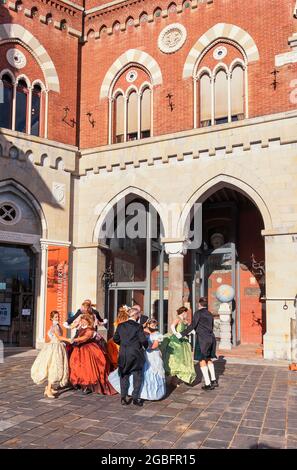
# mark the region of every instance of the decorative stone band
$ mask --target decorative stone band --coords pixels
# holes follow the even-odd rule
[[[187,252],[187,246],[185,241],[183,239],[182,241],[173,239],[162,239],[162,243],[164,243],[166,255],[167,254],[171,257],[183,257]]]
[[[40,241],[41,245],[46,246],[50,245],[55,246],[63,246],[67,247],[71,246],[71,242],[69,241],[63,241],[47,239],[40,239]]]
[[[106,74],[101,87],[100,94],[100,99],[107,98],[109,95],[110,90],[113,82],[117,76],[129,63],[133,64],[137,64],[141,65],[147,69],[150,74],[153,86],[162,84],[162,75],[161,70],[158,64],[155,59],[145,52],[140,50],[130,49],[122,54],[111,66]]]
[[[240,45],[244,51],[248,62],[253,62],[259,60],[259,52],[255,42],[251,36],[243,29],[235,25],[223,23],[218,23],[207,31],[207,32],[200,37],[189,53],[184,66],[183,74],[183,78],[186,79],[194,76],[195,66],[199,57],[202,53],[211,43],[220,38],[232,40]]]
[[[275,56],[275,65],[276,67],[280,67],[288,64],[295,63],[297,62],[297,50],[294,50],[292,51],[280,54]]]
[[[35,58],[39,64],[43,71],[46,83],[48,89],[56,92],[60,91],[59,79],[54,65],[49,55],[45,49],[35,37],[27,30],[19,24],[2,24],[0,27],[0,43],[10,42],[14,41],[19,42],[26,47]]]

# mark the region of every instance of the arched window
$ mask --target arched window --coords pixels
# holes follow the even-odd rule
[[[31,135],[40,136],[40,125],[41,103],[41,90],[42,92],[40,85],[36,84],[33,88],[32,92],[31,107]]]
[[[215,104],[214,108],[215,116],[215,124],[219,124],[228,122],[228,84],[227,75],[224,70],[219,70],[215,77],[215,81],[214,85],[215,89]]]
[[[116,143],[124,142],[124,96],[120,93],[116,98],[115,100],[114,111],[115,112],[114,125],[115,132],[114,141]]]
[[[194,79],[197,84],[194,88],[194,127],[204,127],[216,124],[222,124],[243,119],[248,117],[247,79],[248,79],[246,58],[241,53],[235,45],[216,42],[202,57],[199,63],[201,68],[197,70]],[[213,63],[214,59],[219,63],[214,67]]]
[[[244,87],[244,71],[242,65],[236,65],[232,71],[231,76],[231,116],[233,121],[244,119],[244,102],[245,98]]]
[[[134,64],[122,71],[113,85],[109,99],[108,144],[118,143],[151,137],[153,133],[152,115],[153,91],[147,71]]]
[[[15,130],[19,132],[26,132],[27,126],[27,117],[28,95],[28,87],[26,82],[24,79],[20,79],[17,85],[16,94],[16,111]]]
[[[0,127],[11,129],[12,127],[12,113],[13,91],[13,84],[10,75],[4,74],[2,77],[2,91],[0,88]]]
[[[205,72],[200,78],[200,119],[201,127],[211,126],[211,118],[212,120],[211,111],[212,106],[211,103],[211,80],[210,76]]]
[[[138,137],[138,97],[137,92],[133,90],[130,94],[128,98],[127,107],[127,139],[128,141],[132,140],[136,140]]]
[[[141,95],[141,138],[145,138],[150,137],[151,133],[151,92],[150,88],[145,88]]]

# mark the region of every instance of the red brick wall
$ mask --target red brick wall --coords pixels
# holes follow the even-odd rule
[[[222,22],[234,24],[248,32],[259,48],[260,60],[249,65],[249,105],[250,117],[258,116],[295,109],[296,104],[290,102],[291,82],[297,75],[297,63],[281,67],[277,78],[278,84],[276,91],[272,86],[275,54],[291,51],[287,40],[297,29],[297,22],[293,17],[294,0],[251,0],[247,3],[240,0],[215,0],[211,3],[201,2],[196,9],[186,9],[181,13],[172,13],[166,18],[160,17],[149,23],[142,23],[138,26],[131,26],[125,31],[119,31],[112,34],[103,33],[99,39],[93,38],[82,47],[82,63],[80,68],[78,38],[71,35],[66,31],[60,31],[52,25],[42,24],[39,20],[39,15],[52,14],[55,21],[67,20],[67,25],[77,30],[82,31],[82,12],[66,4],[61,0],[47,4],[45,0],[36,0],[33,5],[38,7],[38,16],[32,19],[25,16],[24,9],[32,9],[33,1],[23,0],[23,11],[16,12],[1,4],[0,23],[12,22],[20,24],[31,32],[47,51],[55,65],[59,77],[61,88],[61,93],[50,92],[49,107],[49,138],[71,144],[78,144],[78,134],[80,134],[80,146],[84,148],[108,144],[108,99],[99,100],[100,90],[105,74],[114,61],[123,53],[132,48],[143,50],[152,56],[159,64],[163,77],[163,84],[154,89],[154,134],[159,135],[193,128],[193,84],[191,79],[183,80],[182,76],[184,64],[189,52],[199,37],[216,24]],[[118,20],[122,25],[130,15],[137,21],[143,11],[151,15],[158,6],[164,10],[172,2],[163,0],[130,0],[87,16],[85,22],[85,32],[92,28],[98,34],[103,24],[110,28]],[[187,41],[181,49],[172,55],[164,54],[158,49],[157,42],[160,31],[167,25],[174,22],[184,23],[188,34]],[[62,121],[65,106],[70,108],[69,119],[74,119],[78,124],[72,128]],[[85,8],[91,8],[108,3],[103,0],[88,0]],[[169,92],[173,94],[174,111],[170,110],[166,96]],[[89,122],[86,112],[91,112],[96,123],[93,128]],[[82,81],[82,94],[80,99],[77,89],[80,76]],[[83,6],[83,0],[75,0],[76,5]],[[79,118],[79,104],[81,104],[81,113]],[[175,3],[181,4],[180,0]]]
[[[49,91],[49,98],[48,127],[48,138],[57,141],[73,145],[77,144],[77,131],[76,126],[72,127],[61,121],[64,115],[63,107],[70,107],[69,118],[79,122],[77,115],[77,91],[78,69],[78,39],[67,32],[55,28],[53,24],[44,24],[39,21],[39,15],[46,15],[50,12],[56,22],[66,18],[68,25],[77,30],[81,30],[81,13],[77,10],[69,8],[69,12],[61,10],[48,6],[40,1],[33,2],[28,0],[23,0],[23,10],[16,12],[6,7],[8,6],[1,6],[0,24],[12,23],[19,24],[29,31],[40,43],[46,50],[55,66],[60,82],[60,93]],[[25,54],[28,60],[26,67],[19,70],[14,70],[8,64],[6,60],[6,49],[16,46],[14,42],[0,46],[0,71],[4,68],[8,68],[13,71],[15,75],[24,74],[32,81],[36,78],[40,78],[44,84],[45,82],[44,76],[37,61],[25,50]],[[33,5],[38,7],[38,15],[33,18],[25,16],[24,9],[31,9]],[[24,52],[24,48],[18,45],[16,47]],[[62,1],[56,3],[62,5]]]
[[[240,27],[249,33],[257,44],[261,59],[249,66],[249,99],[250,117],[259,116],[293,109],[297,106],[289,102],[290,83],[296,76],[297,68],[296,64],[282,67],[278,76],[279,84],[275,92],[271,86],[275,55],[289,50],[288,39],[296,28],[297,22],[293,17],[294,0],[281,1],[277,0],[251,0],[247,3],[240,0],[214,0],[213,4],[200,3],[196,9],[187,9],[182,13],[170,14],[168,18],[157,18],[151,23],[142,23],[139,27],[131,26],[126,31],[109,34],[104,33],[100,39],[94,39],[83,47],[83,64],[82,73],[83,79],[82,116],[89,111],[93,112],[97,125],[92,129],[83,117],[81,128],[81,147],[87,147],[107,144],[108,137],[107,99],[100,100],[99,95],[101,84],[108,69],[119,56],[130,48],[141,49],[149,54],[159,63],[163,76],[163,84],[154,90],[154,134],[159,135],[193,128],[193,85],[191,79],[182,80],[183,67],[189,52],[199,37],[215,24],[222,22],[231,23]],[[151,15],[158,6],[165,9],[170,2],[164,1],[149,0],[137,2],[126,2],[124,6],[92,15],[91,21],[86,17],[86,31],[91,27],[98,32],[103,24],[110,28],[116,20],[123,24],[130,15],[137,20],[143,10]],[[182,49],[172,55],[162,53],[157,46],[158,35],[163,28],[173,22],[180,22],[187,28],[188,38]],[[174,111],[170,111],[166,96],[170,91],[173,95]]]

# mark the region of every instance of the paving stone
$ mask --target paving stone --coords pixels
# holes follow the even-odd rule
[[[143,448],[154,449],[170,449],[172,446],[172,442],[165,441],[161,441],[152,439],[153,440],[148,441],[143,447]]]
[[[281,429],[276,429],[264,427],[261,432],[261,436],[262,434],[264,435],[285,437],[286,431],[285,429],[279,430]]]
[[[235,433],[235,429],[219,427],[221,426],[217,425],[210,431],[208,438],[211,439],[226,441],[229,440],[229,443],[233,437]]]
[[[230,443],[230,441],[225,441],[213,439],[208,438],[210,439],[206,439],[203,443],[203,446],[200,448],[222,449],[226,449],[229,447]]]
[[[230,448],[247,449],[254,449],[258,448],[258,437],[251,436],[245,435],[247,436],[240,435],[236,435],[230,445]]]
[[[108,431],[100,436],[100,439],[110,442],[117,443],[123,441],[126,437],[126,435],[124,434],[117,433]]]

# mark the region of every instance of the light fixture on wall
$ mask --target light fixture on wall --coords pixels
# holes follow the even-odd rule
[[[277,75],[279,72],[278,70],[274,69],[271,73],[272,76],[273,74],[274,78],[274,79],[272,83],[271,82],[271,86],[273,86],[273,89],[276,90],[277,86],[280,83],[277,80]]]
[[[89,112],[85,114],[88,116],[89,123],[92,125],[93,129],[95,125],[95,121],[92,117],[92,114],[93,113]]]
[[[168,100],[168,107],[169,107],[171,111],[173,111],[175,107],[175,104],[173,102],[172,97],[173,99],[173,94],[169,93],[166,96],[166,97]]]
[[[67,106],[63,108],[63,109],[65,113],[62,119],[62,121],[66,123],[69,126],[73,128],[75,127],[76,123],[76,122],[73,118],[69,120],[68,115],[70,108]]]

